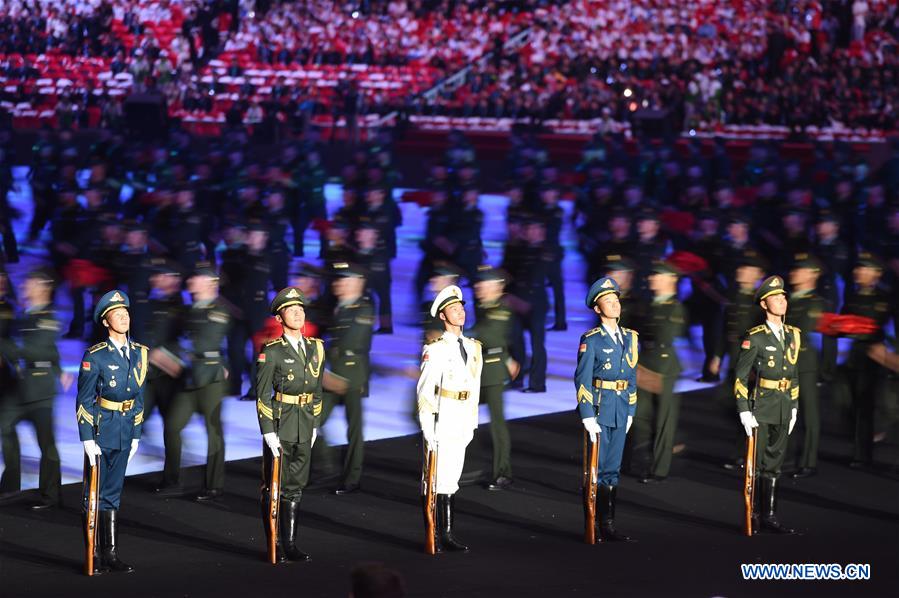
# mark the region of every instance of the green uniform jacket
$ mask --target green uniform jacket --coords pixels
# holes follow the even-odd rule
[[[53,306],[45,306],[32,311],[27,311],[15,322],[15,328],[21,339],[21,346],[10,339],[0,339],[0,349],[5,359],[13,363],[21,362],[21,377],[19,399],[22,403],[31,403],[52,400],[57,392],[57,381],[61,373],[57,344],[60,328]]]
[[[482,303],[477,305],[476,312],[476,323],[471,336],[481,342],[483,349],[483,367],[481,375],[481,387],[504,384],[508,376],[506,363],[508,356],[508,341],[511,324],[512,312],[500,301],[493,303]]]
[[[811,291],[809,292],[795,292],[791,294],[789,302],[789,310],[787,314],[787,320],[801,330],[801,344],[798,362],[799,372],[816,372],[818,368],[818,359],[817,350],[810,341],[809,332],[816,330],[821,314],[825,311],[825,300]]]
[[[283,336],[265,343],[257,360],[256,386],[257,400],[257,414],[262,434],[275,432],[274,419],[279,418],[278,434],[281,440],[288,442],[310,442],[313,430],[321,425],[322,399],[322,382],[324,358],[324,344],[319,338],[303,338],[305,354],[296,352]],[[277,391],[289,395],[313,394],[313,401],[301,406],[275,401],[273,396]]]
[[[685,310],[683,306],[676,298],[672,297],[649,304],[646,318],[641,335],[642,343],[640,361],[643,366],[657,373],[668,376],[675,376],[683,370],[673,345],[675,338],[683,336],[686,325]]]
[[[791,418],[791,411],[798,406],[796,402],[799,396],[798,355],[801,349],[801,330],[791,325],[785,326],[786,349],[781,348],[780,342],[768,326],[763,324],[747,331],[740,346],[735,372],[736,376],[734,391],[736,398],[738,412],[749,411],[749,379],[751,371],[755,369],[756,377],[775,381],[786,379],[790,381],[790,388],[785,390],[762,388],[758,385],[753,395],[755,402],[753,412],[757,422],[778,425],[786,424]]]
[[[220,351],[230,323],[230,315],[221,300],[217,298],[207,305],[190,307],[185,315],[185,332],[192,345],[190,358],[192,379],[188,383],[189,388],[198,388],[225,380],[225,361]]]
[[[347,305],[336,307],[333,324],[329,330],[331,337],[327,352],[328,365],[333,373],[348,379],[350,386],[356,388],[364,387],[367,383],[369,375],[369,354],[371,349],[372,331],[374,320],[374,310],[370,300],[363,296]]]

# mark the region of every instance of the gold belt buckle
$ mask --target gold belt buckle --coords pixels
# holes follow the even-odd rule
[[[126,400],[128,401],[123,401],[121,405],[121,408],[123,412],[129,411],[132,409],[134,402],[133,400]]]
[[[458,400],[463,401],[468,399],[469,395],[469,391],[460,391],[458,394]]]
[[[625,380],[618,380],[615,382],[616,386],[616,391],[621,391],[626,390],[627,386],[627,381]]]
[[[790,380],[786,379],[782,379],[778,381],[778,389],[782,392],[784,392],[788,390],[790,386]]]

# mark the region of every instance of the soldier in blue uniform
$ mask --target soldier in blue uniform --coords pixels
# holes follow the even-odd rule
[[[108,331],[108,339],[91,347],[84,353],[79,373],[76,412],[79,433],[87,459],[92,466],[99,461],[99,511],[100,557],[99,569],[117,572],[132,572],[133,568],[119,559],[117,553],[117,515],[127,464],[137,451],[144,417],[144,386],[148,369],[148,348],[129,338],[130,321],[128,296],[123,291],[113,290],[103,295],[96,305],[93,318],[96,325],[101,325]],[[85,493],[83,504],[86,511],[87,497]]]
[[[593,442],[599,442],[598,489],[600,536],[601,541],[630,541],[629,537],[617,531],[614,525],[616,497],[625,438],[633,422],[637,399],[636,372],[638,357],[638,332],[617,325],[621,312],[619,285],[611,278],[603,277],[592,284],[585,302],[600,318],[601,325],[583,334],[580,340],[575,378],[578,405],[577,410],[585,429]]]

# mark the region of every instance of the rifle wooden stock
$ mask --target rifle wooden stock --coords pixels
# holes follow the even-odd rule
[[[744,532],[746,536],[753,536],[752,520],[754,506],[755,482],[757,428],[754,428],[752,435],[747,438],[747,449],[745,461],[744,488],[744,501],[745,511]]]
[[[278,454],[273,456],[270,488],[269,495],[270,499],[268,513],[269,515],[267,523],[269,527],[268,542],[268,558],[270,563],[276,564],[278,559],[277,550],[280,495],[281,461],[281,456]]]
[[[585,530],[584,541],[588,544],[596,544],[596,539],[595,529],[596,519],[597,471],[598,463],[598,442],[590,442],[589,433],[584,429],[583,452],[583,490],[585,521]]]
[[[94,576],[94,561],[96,541],[96,533],[98,517],[98,489],[99,465],[96,461],[92,467],[87,457],[85,457],[84,468],[84,483],[88,489],[87,510],[85,520],[85,556],[84,573],[88,576]]]
[[[437,454],[436,450],[426,449],[424,469],[425,495],[425,500],[423,506],[426,525],[425,552],[429,555],[435,555],[437,551],[435,538],[436,532],[436,491],[435,487]]]

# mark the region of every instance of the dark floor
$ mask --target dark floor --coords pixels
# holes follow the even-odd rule
[[[783,520],[804,530],[802,535],[741,537],[739,530],[742,509],[740,476],[720,468],[721,457],[734,445],[733,435],[707,391],[683,396],[682,439],[688,448],[676,458],[672,477],[661,485],[645,486],[626,476],[620,489],[618,526],[638,539],[639,543],[583,545],[579,491],[580,430],[574,414],[556,414],[512,422],[516,489],[495,494],[476,486],[463,487],[458,496],[458,536],[472,546],[471,554],[422,555],[422,524],[417,494],[419,462],[416,436],[382,441],[368,445],[364,493],[343,497],[310,490],[303,503],[302,547],[313,555],[312,563],[271,566],[263,561],[264,542],[258,507],[258,459],[228,463],[228,494],[218,506],[203,506],[184,499],[158,499],[149,492],[156,478],[151,474],[127,479],[122,512],[121,556],[137,568],[133,575],[80,576],[82,547],[77,504],[80,485],[64,488],[65,508],[35,515],[17,503],[0,508],[0,596],[258,596],[262,595],[347,596],[351,568],[360,561],[381,561],[403,573],[411,596],[666,596],[812,595],[896,596],[899,585],[899,479],[890,471],[897,458],[895,444],[878,445],[879,468],[872,473],[847,469],[843,456],[849,454],[849,442],[831,429],[825,439],[819,476],[803,480],[784,479],[780,512]],[[740,563],[869,563],[870,581],[742,581]],[[485,441],[490,435],[483,428],[471,448],[486,463]],[[191,469],[185,477],[199,483],[200,471]]]

